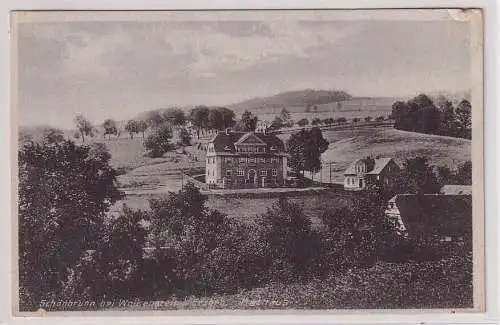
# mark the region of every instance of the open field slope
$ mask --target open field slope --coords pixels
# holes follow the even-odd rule
[[[406,158],[413,158],[419,156],[425,156],[433,166],[446,165],[453,167],[463,162],[471,159],[471,140],[403,131],[394,129],[380,128],[367,128],[363,129],[336,131],[323,131],[323,135],[330,143],[328,149],[322,156],[323,166],[322,174],[315,175],[315,179],[328,182],[330,178],[330,165],[325,163],[331,162],[332,183],[343,183],[343,172],[352,161],[368,155],[394,158],[398,164],[402,165]],[[280,135],[285,141],[289,135]]]

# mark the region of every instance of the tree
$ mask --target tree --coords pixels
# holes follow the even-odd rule
[[[471,106],[470,102],[466,100],[462,100],[457,106],[456,111],[457,118],[460,123],[461,129],[461,136],[465,138],[471,139]]]
[[[218,124],[217,125],[217,129],[219,130],[223,130],[227,128],[233,127],[236,122],[235,119],[235,113],[231,110],[225,107],[216,107],[214,110],[216,111],[219,118]]]
[[[82,115],[77,115],[74,119],[74,121],[78,130],[79,131],[82,138],[82,142],[85,142],[85,136],[92,136],[93,126],[91,122]]]
[[[64,141],[64,134],[62,130],[53,128],[48,128],[43,131],[42,140],[44,143],[49,144],[56,144],[60,143]]]
[[[360,122],[360,118],[353,118],[352,121],[353,123],[357,123]]]
[[[160,112],[161,111],[155,110],[153,111],[149,111],[146,116],[146,121],[151,128],[153,128],[157,127],[163,123],[165,122],[164,118]]]
[[[148,136],[144,143],[145,146],[148,151],[148,156],[153,157],[161,157],[165,153],[173,149],[173,147],[169,140],[172,138],[172,131],[171,127],[169,123],[163,123],[155,129],[153,133]]]
[[[321,155],[328,147],[329,143],[323,138],[321,130],[318,127],[314,127],[310,130],[302,130],[293,134],[287,143],[288,153],[289,153],[288,166],[297,173],[303,171],[318,172],[321,168]]]
[[[291,118],[291,114],[290,113],[286,108],[287,107],[283,107],[280,113],[279,117],[284,123],[288,123]]]
[[[172,125],[176,126],[180,126],[185,125],[186,121],[186,117],[185,114],[183,110],[178,108],[167,108],[163,113],[163,120],[166,121],[170,122]]]
[[[144,134],[145,132],[148,128],[148,124],[143,120],[139,120],[138,122],[137,120],[137,132],[141,132],[142,133],[142,137],[144,138]]]
[[[103,124],[104,130],[104,138],[108,133],[109,135],[109,139],[112,134],[117,136],[118,132],[116,122],[112,119],[106,119]]]
[[[197,136],[199,139],[200,135],[200,129],[205,129],[207,126],[208,117],[209,113],[209,108],[206,106],[201,105],[203,106],[197,106],[190,111],[190,115],[189,118],[191,122],[193,127],[197,130]]]
[[[334,119],[332,118],[327,118],[323,120],[323,124],[328,125],[332,125],[334,123]]]
[[[246,110],[242,115],[241,120],[237,123],[235,128],[239,131],[246,132],[251,131],[255,131],[257,125],[258,117],[250,112]]]
[[[300,120],[296,123],[300,126],[305,126],[309,124],[309,120],[306,118],[304,118]]]
[[[132,120],[128,120],[125,126],[125,130],[129,133],[131,139],[133,139],[133,137],[134,133],[138,133],[139,131],[139,125],[137,121],[130,119]],[[146,125],[147,127],[147,124]]]
[[[322,122],[320,118],[314,118],[311,123],[313,125],[320,125]]]
[[[364,118],[365,123],[366,122],[370,122],[372,119],[372,117],[370,116],[368,116]]]
[[[342,124],[347,123],[347,119],[344,117],[340,117],[342,118],[338,118],[336,121],[337,123]]]
[[[380,116],[376,118],[375,121],[379,122],[384,121],[385,117],[384,119],[384,116]]]
[[[417,157],[415,158],[406,159],[403,170],[400,177],[397,182],[400,193],[423,194],[428,194],[439,193],[440,189],[442,186],[432,168],[428,163],[427,159],[423,157]]]
[[[188,132],[186,128],[181,128],[179,132],[179,144],[182,146],[187,146],[191,145],[191,136],[189,132]]]
[[[273,130],[277,130],[281,129],[284,125],[284,122],[280,117],[276,116],[272,122],[270,126],[270,129]]]
[[[116,172],[109,164],[110,154],[100,146],[79,146],[67,139],[55,145],[44,143],[30,143],[23,146],[18,150],[19,173],[19,278],[21,310],[36,310],[42,298],[61,293],[61,283],[67,279],[67,271],[80,257],[86,251],[96,249],[96,244],[102,235],[103,220],[108,209],[122,196],[116,186]]]

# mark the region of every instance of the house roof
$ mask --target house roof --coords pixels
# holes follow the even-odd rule
[[[442,236],[463,236],[472,232],[472,195],[451,195],[429,194],[424,195],[406,194],[399,194],[392,198],[389,202],[395,202],[401,216],[402,220],[410,235],[413,236],[434,234]]]
[[[253,132],[221,132],[216,135],[212,141],[214,145],[215,152],[230,152],[235,153],[235,143],[238,144],[249,138],[253,135],[258,139],[264,143],[265,143],[268,148],[268,152],[271,147],[275,147],[277,149],[276,152],[283,152],[285,148],[284,144],[276,135]]]
[[[369,172],[365,173],[371,175],[376,175],[380,174],[383,170],[389,163],[389,162],[394,159],[390,158],[376,158],[375,161],[375,165],[373,170]],[[350,164],[346,170],[345,169],[344,175],[356,175],[355,167],[357,163],[362,161],[365,159],[363,158],[356,160]]]
[[[452,195],[472,195],[472,186],[470,185],[443,185],[443,186],[440,191],[441,194]]]

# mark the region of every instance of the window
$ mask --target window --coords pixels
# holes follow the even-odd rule
[[[270,163],[272,161],[270,160],[272,159],[268,158],[266,159],[267,163]]]
[[[265,148],[263,147],[259,147],[258,150],[258,152],[265,152]]]
[[[263,176],[267,176],[267,170],[261,170],[260,175]]]
[[[230,157],[225,157],[225,163],[230,163],[228,164],[232,163],[232,158]]]
[[[226,175],[227,177],[231,177],[232,175],[232,170],[226,170]]]
[[[248,158],[250,164],[251,163],[256,163],[256,158]]]
[[[272,176],[277,176],[277,169],[272,169]]]
[[[241,170],[241,169],[237,171],[237,176],[244,176],[245,174],[244,170]]]
[[[271,163],[272,163],[274,164],[278,162],[278,159],[276,158],[271,158]]]
[[[240,157],[239,160],[240,165],[242,163],[246,163],[246,158],[244,157]]]
[[[264,158],[259,158],[259,163],[265,163],[266,161],[266,159]]]

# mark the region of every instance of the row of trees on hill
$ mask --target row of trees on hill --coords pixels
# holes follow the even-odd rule
[[[464,99],[455,107],[450,101],[443,97],[438,98],[436,105],[427,95],[421,94],[406,102],[400,101],[395,102],[392,107],[392,117],[395,121],[395,128],[403,130],[430,134],[434,134],[471,139],[472,134],[471,115],[471,106],[470,102]]]

